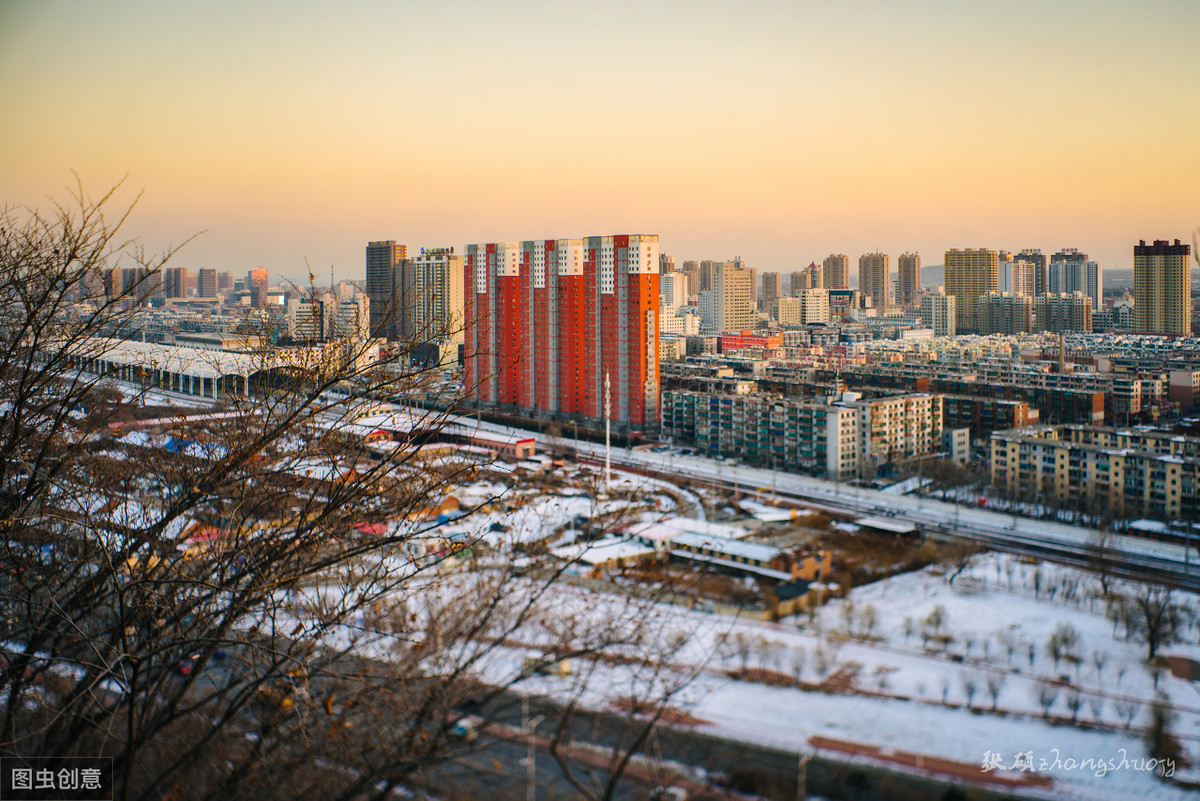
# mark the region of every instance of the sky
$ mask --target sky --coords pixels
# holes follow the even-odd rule
[[[0,201],[40,209],[67,198],[77,175],[88,194],[101,194],[123,178],[119,200],[141,199],[127,227],[152,253],[188,241],[172,264],[242,272],[262,264],[276,277],[362,279],[366,242],[387,238],[419,247],[617,233],[658,233],[662,250],[681,260],[742,258],[761,271],[795,270],[830,253],[917,252],[931,265],[953,247],[1081,249],[1107,268],[1128,268],[1138,239],[1191,239],[1200,221],[1200,1],[1012,0],[1005,2],[752,0],[429,2],[177,2],[0,0]]]

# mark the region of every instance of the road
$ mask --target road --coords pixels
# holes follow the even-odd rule
[[[850,516],[882,516],[917,527],[927,538],[967,540],[988,548],[1076,566],[1094,568],[1100,558],[1110,565],[1112,574],[1165,583],[1200,592],[1200,563],[1194,569],[1190,563],[1200,560],[1200,551],[1193,556],[1195,548],[1108,533],[1101,546],[1101,532],[1085,527],[1024,517],[979,507],[951,503],[922,496],[897,495],[801,475],[727,463],[700,456],[681,456],[676,449],[661,453],[613,447],[611,458],[614,468],[632,468],[656,477],[705,482],[712,486]],[[544,435],[484,422],[479,427],[497,434],[539,438],[539,445],[546,445]],[[578,440],[574,444],[580,455],[603,464],[605,456],[604,445]]]
[[[832,752],[804,754],[718,737],[685,728],[672,728],[662,724],[646,746],[653,759],[632,764],[620,783],[615,798],[624,801],[647,799],[654,786],[669,785],[688,790],[710,801],[745,801],[756,798],[796,801],[801,780],[808,794],[859,801],[915,801],[951,797],[981,801],[999,801],[1021,797],[1009,789],[918,771],[899,770],[858,762]],[[477,750],[429,773],[426,787],[458,797],[526,798],[528,742],[520,734],[526,714],[514,694],[506,694],[488,716],[495,721],[477,743]],[[571,737],[575,746],[569,760],[577,774],[585,776],[588,769],[607,775],[598,765],[605,761],[614,742],[628,737],[628,717],[608,712],[579,711],[572,720]],[[581,797],[564,779],[540,737],[535,739],[535,798],[543,801]],[[556,724],[561,711],[547,699],[533,698],[529,703],[528,715],[543,722],[539,732]],[[945,795],[957,787],[959,795]]]
[[[648,470],[656,474],[703,481],[725,488],[841,513],[860,516],[884,516],[897,523],[909,523],[929,537],[965,539],[985,547],[1083,567],[1094,567],[1099,555],[1100,532],[1089,528],[1023,517],[987,509],[954,504],[921,496],[895,495],[814,478],[738,465],[729,465],[701,457],[666,457],[659,453],[613,449],[613,464]],[[1200,564],[1193,570],[1191,548],[1121,535],[1109,535],[1102,551],[1114,573],[1134,578],[1168,582],[1185,589],[1200,591]],[[580,449],[602,459],[602,448],[585,444]]]

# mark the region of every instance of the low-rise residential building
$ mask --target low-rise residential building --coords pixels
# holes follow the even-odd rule
[[[1200,438],[1136,429],[1068,425],[1044,426],[993,433],[991,440],[991,483],[1002,495],[1040,502],[1047,505],[1105,513],[1118,518],[1145,516],[1157,519],[1200,519]]]
[[[1051,293],[1038,296],[1034,302],[1034,331],[1091,333],[1093,329],[1093,314],[1092,299],[1084,293],[1077,291],[1072,293]]]
[[[670,390],[663,393],[663,433],[678,443],[692,445],[702,452],[714,456],[735,456],[745,462],[785,470],[795,470],[838,480],[874,476],[881,467],[939,451],[942,426],[942,400],[938,395],[916,394],[864,399],[857,393],[844,393],[839,399],[797,400],[753,394],[737,395],[713,395],[687,390]]]
[[[943,395],[943,428],[948,429],[968,428],[972,437],[986,438],[992,431],[1026,427],[1035,424],[1039,421],[1038,409],[1030,407],[1029,402],[988,395],[977,396],[963,395]]]
[[[977,329],[980,334],[996,334],[1013,335],[1032,331],[1032,300],[1029,296],[1008,292],[992,292],[977,299],[976,307]]]

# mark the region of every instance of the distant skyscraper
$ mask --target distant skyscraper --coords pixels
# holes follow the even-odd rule
[[[143,304],[153,299],[162,297],[164,279],[161,269],[133,268],[116,268],[105,271],[103,275],[103,284],[106,295],[111,299],[119,298],[123,304]]]
[[[957,333],[963,333],[976,330],[976,306],[978,297],[999,291],[998,270],[998,252],[986,249],[953,249],[945,252],[945,286],[947,294],[955,298]]]
[[[1135,330],[1139,333],[1184,336],[1191,336],[1191,279],[1190,246],[1176,239],[1173,245],[1164,240],[1156,240],[1149,246],[1143,239],[1134,249],[1134,308]]]
[[[1048,285],[1047,292],[1069,294],[1075,292],[1081,292],[1092,298],[1092,308],[1096,309],[1101,307],[1103,286],[1101,269],[1097,262],[1088,260],[1087,255],[1074,248],[1065,248],[1051,256],[1048,275]]]
[[[675,272],[675,264],[674,259],[670,254],[664,253],[660,253],[659,258],[659,269],[660,275],[670,274]]]
[[[165,270],[163,293],[164,297],[170,299],[181,299],[187,297],[188,272],[187,268],[181,267],[170,267]]]
[[[914,308],[917,304],[917,296],[921,288],[921,263],[919,254],[906,252],[898,258],[898,274],[896,298],[897,304],[904,308]]]
[[[887,311],[892,295],[892,288],[889,258],[887,254],[876,252],[861,255],[859,259],[859,291],[864,298],[871,298],[872,306],[882,311]]]
[[[800,298],[806,290],[824,288],[824,273],[823,268],[818,266],[813,262],[808,267],[792,273],[790,277],[790,296]]]
[[[849,287],[849,263],[848,256],[844,254],[831,254],[823,260],[823,269],[824,287],[832,289],[843,289]]]
[[[699,292],[715,289],[715,273],[724,263],[711,260],[699,261]]]
[[[687,294],[689,298],[697,296],[700,292],[699,283],[699,273],[698,262],[694,261],[684,261],[682,267],[679,271],[687,277]]]
[[[249,269],[247,276],[247,288],[251,294],[251,305],[256,308],[262,308],[266,306],[266,296],[268,284],[268,271],[262,267]]]
[[[993,292],[978,298],[976,307],[977,321],[975,327],[980,334],[1000,334],[1009,335],[1031,332],[1033,322],[1033,309],[1032,298],[1008,292]]]
[[[395,308],[390,336],[411,345],[434,346],[462,342],[462,322],[464,303],[464,278],[462,257],[455,254],[452,247],[423,249],[419,255],[403,259],[393,270]],[[421,362],[443,361],[449,354],[440,352],[421,355]]]
[[[926,327],[933,329],[935,336],[956,336],[956,299],[946,294],[943,287],[939,286],[934,292],[924,294],[921,298],[921,315],[923,323]]]
[[[687,289],[687,276],[682,273],[660,274],[660,296],[662,315],[674,316],[680,308],[686,305],[688,300]]]
[[[780,272],[764,272],[761,277],[760,309],[770,309],[775,300],[781,296],[782,292],[782,284]]]
[[[1034,297],[1035,279],[1034,267],[1031,262],[1021,259],[1013,260],[1012,253],[1001,253],[998,263],[998,273],[999,291],[1012,293],[1028,297]]]
[[[659,415],[659,282],[658,237],[654,235],[619,235],[468,245],[464,254],[466,335],[465,339],[464,390],[480,405],[523,414],[604,427],[606,394],[610,399],[612,424],[617,431],[656,432]]]
[[[1039,295],[1049,291],[1046,263],[1046,256],[1038,249],[1025,249],[1016,255],[1016,259],[1026,261],[1032,265],[1034,283],[1033,294]]]
[[[754,276],[751,270],[732,266],[737,262],[729,262],[718,267],[714,277],[715,318],[720,331],[739,331],[753,329],[756,321],[756,309],[753,299]]]
[[[216,298],[218,293],[217,284],[217,271],[212,268],[200,268],[198,275],[198,281],[197,296],[201,298]]]
[[[217,284],[218,292],[222,292],[233,289],[234,281],[231,273],[227,271],[220,271],[217,276]]]
[[[366,248],[366,275],[365,290],[369,299],[371,336],[377,338],[386,338],[394,331],[396,308],[394,300],[394,269],[407,255],[407,246],[400,244],[393,240],[369,242]]]
[[[1090,297],[1081,292],[1059,294],[1049,293],[1035,298],[1034,309],[1034,331],[1075,332],[1091,333],[1093,329],[1093,311]]]

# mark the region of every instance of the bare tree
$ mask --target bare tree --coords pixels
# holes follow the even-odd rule
[[[313,346],[284,349],[274,343],[270,317],[246,315],[242,332],[255,341],[232,374],[216,352],[189,368],[215,402],[188,417],[168,410],[167,433],[120,437],[165,380],[186,368],[135,344],[167,257],[150,258],[120,235],[128,207],[111,219],[113,192],[93,201],[82,191],[48,215],[11,208],[0,214],[0,516],[0,618],[5,623],[0,666],[0,756],[26,760],[35,768],[48,757],[111,756],[118,799],[384,798],[395,788],[419,785],[427,771],[462,748],[451,732],[465,705],[499,702],[529,671],[479,681],[496,655],[558,613],[562,603],[551,598],[563,565],[546,561],[515,569],[508,551],[476,537],[450,541],[431,519],[451,483],[473,476],[480,466],[432,455],[413,438],[370,455],[355,421],[374,401],[346,400],[420,394],[435,374],[411,358],[437,330],[379,353],[374,343],[347,336]],[[638,640],[646,604],[618,605],[606,631],[564,640],[581,660]],[[431,437],[445,420],[414,412],[413,426]],[[674,685],[663,679],[657,698]]]
[[[1039,682],[1037,685],[1037,700],[1042,712],[1044,718],[1048,717],[1049,711],[1058,697],[1059,689],[1057,685],[1047,682]]]
[[[797,686],[801,684],[806,658],[806,652],[803,645],[796,645],[790,650],[792,674]]]
[[[1097,677],[1098,680],[1102,680],[1103,668],[1105,667],[1108,658],[1106,652],[1097,649],[1092,651],[1092,662],[1095,668]]]
[[[549,751],[565,778],[582,797],[594,801],[607,801],[615,797],[621,780],[633,760],[652,743],[661,724],[687,714],[677,706],[678,698],[705,668],[704,662],[688,665],[675,660],[688,643],[690,635],[683,631],[660,632],[651,618],[648,626],[626,618],[617,629],[602,636],[607,660],[592,660],[576,678],[568,700],[557,717],[549,741]],[[600,680],[609,683],[617,675],[624,693],[616,701],[619,712],[617,728],[611,735],[604,763],[599,770],[572,761],[579,719],[596,720],[584,702],[587,692]],[[615,661],[621,665],[621,673],[614,674],[610,666]],[[596,637],[596,631],[589,627],[586,637]],[[589,644],[584,651],[596,652],[595,644]]]
[[[1077,688],[1072,688],[1067,691],[1064,700],[1066,705],[1071,712],[1072,716],[1071,721],[1073,725],[1076,722],[1079,710],[1083,702],[1081,693]]]
[[[960,674],[960,680],[966,699],[966,705],[969,710],[972,706],[974,697],[978,689],[978,675],[973,671],[965,671]]]
[[[991,711],[997,712],[998,697],[1003,688],[1007,676],[1003,673],[992,671],[987,674],[986,681],[987,690],[992,700],[992,704]]]
[[[1056,670],[1062,659],[1074,657],[1074,652],[1079,640],[1078,633],[1069,623],[1059,623],[1046,642],[1046,653],[1051,656]]]
[[[1182,605],[1176,602],[1172,588],[1160,585],[1144,584],[1129,600],[1128,607],[1131,611],[1130,624],[1134,632],[1147,645],[1147,661],[1153,660],[1161,647],[1175,641],[1182,616],[1184,612]]]
[[[1114,709],[1121,720],[1123,721],[1124,727],[1127,730],[1131,727],[1132,721],[1141,707],[1141,702],[1134,699],[1119,700],[1114,702]]]

